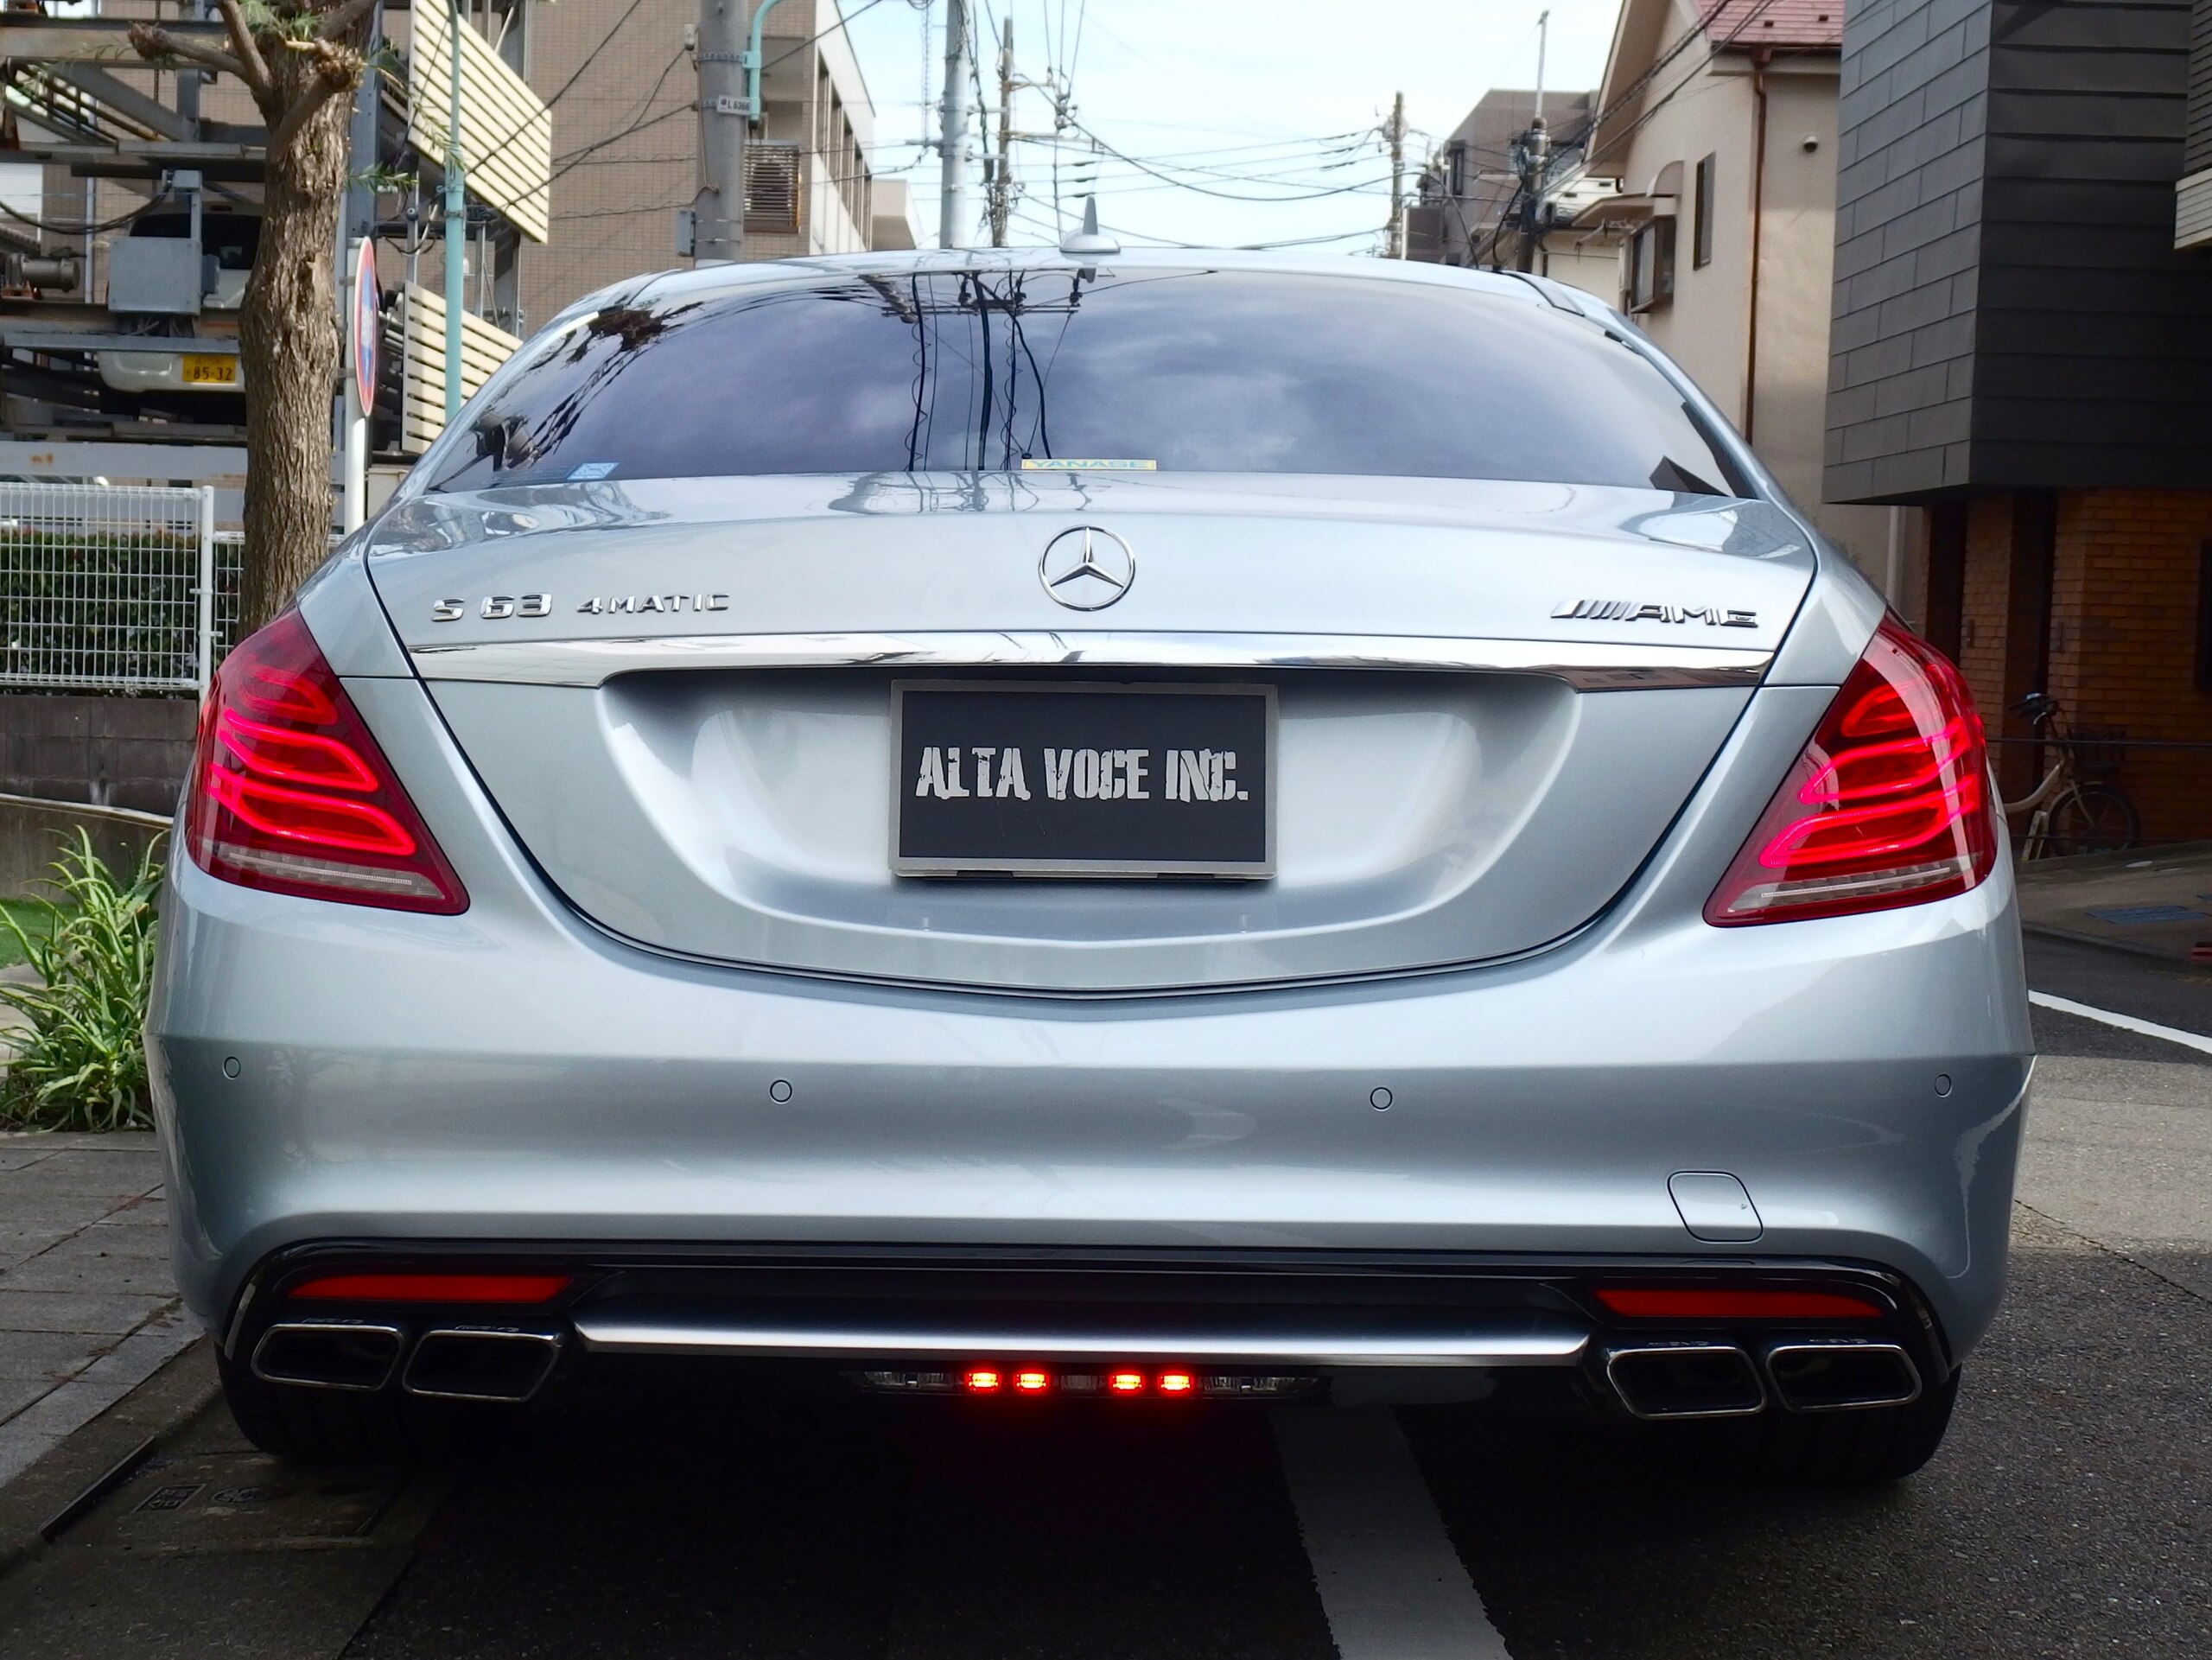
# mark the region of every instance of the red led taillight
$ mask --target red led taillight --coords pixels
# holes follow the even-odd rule
[[[1999,845],[1982,727],[1961,677],[1942,654],[1886,618],[1704,908],[1707,923],[1732,926],[1873,911],[1921,903],[1967,892],[1990,874]]]
[[[201,713],[185,828],[189,855],[209,874],[240,885],[353,904],[453,915],[467,907],[465,892],[296,611],[286,613],[236,647],[219,667]]]
[[[999,1390],[1002,1383],[1002,1374],[995,1368],[970,1368],[963,1374],[963,1385],[969,1393],[991,1393]]]
[[[1014,1387],[1018,1392],[1039,1393],[1048,1390],[1051,1385],[1051,1376],[1043,1371],[1022,1370],[1014,1375]]]
[[[485,1303],[541,1303],[556,1297],[572,1283],[566,1274],[516,1275],[416,1273],[360,1273],[320,1276],[291,1287],[285,1294],[291,1299],[393,1302]]]
[[[1178,1371],[1170,1371],[1160,1373],[1158,1382],[1159,1390],[1164,1394],[1177,1395],[1192,1393],[1197,1388],[1196,1380],[1192,1374]]]
[[[1599,1288],[1592,1292],[1598,1301],[1615,1314],[1633,1318],[1692,1320],[1783,1320],[1877,1319],[1888,1312],[1872,1300],[1846,1292],[1813,1289]]]
[[[1108,1377],[1108,1387],[1109,1391],[1116,1394],[1128,1395],[1143,1393],[1146,1383],[1145,1375],[1139,1371],[1129,1371],[1111,1372]]]

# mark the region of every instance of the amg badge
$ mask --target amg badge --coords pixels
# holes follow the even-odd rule
[[[1751,628],[1757,626],[1756,611],[1709,606],[1690,606],[1617,600],[1582,599],[1562,601],[1551,614],[1554,618],[1604,621],[1658,621],[1677,624],[1696,621],[1715,626]]]

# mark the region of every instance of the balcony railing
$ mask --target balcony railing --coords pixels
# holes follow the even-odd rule
[[[461,29],[462,89],[459,148],[470,194],[501,213],[531,239],[543,243],[549,232],[551,118],[548,106],[474,29]],[[447,150],[454,20],[451,6],[441,0],[414,5],[408,66],[408,136],[416,150],[430,162],[441,162]]]
[[[444,429],[445,306],[442,294],[411,283],[404,286],[399,314],[399,353],[403,367],[401,425],[402,448],[410,454],[421,455]],[[472,314],[462,314],[462,393],[464,399],[474,392],[523,342]]]

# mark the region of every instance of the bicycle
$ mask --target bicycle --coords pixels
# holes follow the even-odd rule
[[[2030,716],[2037,736],[2056,745],[2056,758],[2036,788],[2020,798],[1999,803],[2007,817],[2027,812],[2029,823],[2015,844],[2019,860],[2083,853],[2120,851],[2133,846],[2140,836],[2140,820],[2134,805],[2116,785],[2101,779],[2084,780],[2079,752],[2085,747],[2101,747],[2109,766],[2117,766],[2119,749],[2115,734],[2078,736],[2057,725],[2063,706],[2046,692],[2033,692],[2014,707]]]

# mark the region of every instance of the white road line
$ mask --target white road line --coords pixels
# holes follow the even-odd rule
[[[2031,1003],[2060,1012],[2095,1021],[2115,1027],[2184,1046],[2212,1055],[2212,1038],[2116,1012],[2109,1011],[2046,993],[2031,990],[2028,995]]]
[[[1425,1483],[1393,1415],[1382,1408],[1348,1409],[1284,1409],[1273,1415],[1274,1439],[1323,1606],[1341,1660],[1510,1660],[1506,1650],[1445,1530]]]

